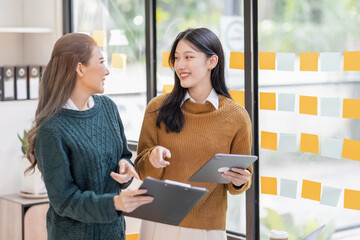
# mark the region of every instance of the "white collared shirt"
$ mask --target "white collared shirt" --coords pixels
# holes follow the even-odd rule
[[[74,104],[72,100],[69,98],[65,105],[64,104],[63,108],[73,110],[75,110],[79,111],[78,107]],[[88,103],[89,109],[93,107],[94,105],[94,99],[91,95],[88,101]]]
[[[209,95],[203,103],[209,102],[214,106],[216,110],[218,110],[219,102],[219,96],[213,88]],[[182,102],[180,106],[181,107],[185,101],[189,99],[194,102],[196,102],[190,95],[187,91]]]

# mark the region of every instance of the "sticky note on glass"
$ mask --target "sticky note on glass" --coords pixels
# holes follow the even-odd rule
[[[339,52],[322,52],[324,53],[320,53],[320,59],[321,67],[321,71],[332,72],[340,71],[341,67],[341,56]]]
[[[304,53],[300,53],[300,71],[318,71],[318,53],[314,52],[302,52]]]
[[[259,52],[259,69],[264,70],[275,70],[275,52]]]
[[[294,71],[295,59],[295,53],[277,53],[276,57],[277,63],[277,70],[282,71]]]
[[[265,110],[276,110],[276,93],[268,92],[260,92],[260,109]]]
[[[299,96],[299,113],[302,114],[317,115],[317,105],[318,105],[317,101],[317,97],[307,96]]]
[[[264,194],[277,195],[277,178],[271,177],[267,177],[261,176],[261,193]]]
[[[296,152],[296,142],[297,136],[296,134],[280,133],[279,136],[279,143],[278,150],[283,151],[292,152]]]
[[[341,159],[343,146],[343,140],[341,139],[323,138],[321,140],[321,155],[324,156],[332,158]]]
[[[345,51],[344,54],[344,71],[360,71],[360,51]]]
[[[279,93],[278,96],[278,110],[281,111],[287,111],[294,112],[295,106],[295,94],[289,94]]]
[[[230,52],[230,57],[229,68],[234,69],[244,69],[244,53],[242,52]]]
[[[338,203],[342,190],[337,188],[324,186],[323,185],[321,197],[320,204],[336,207]]]
[[[170,52],[163,52],[162,55],[162,67],[170,67],[169,62]]]
[[[317,154],[319,153],[319,140],[318,135],[303,133],[301,133],[300,146],[300,150],[301,152],[305,152]]]
[[[344,189],[344,208],[358,210],[360,210],[360,191],[352,190],[348,189]]]
[[[360,141],[359,141],[348,139],[345,138],[343,142],[342,157],[348,159],[360,161]]]
[[[286,179],[280,179],[280,196],[288,197],[289,198],[293,198],[295,199],[297,195],[297,181]]]
[[[272,150],[277,150],[277,133],[262,131],[261,132],[261,148]]]
[[[317,201],[320,201],[321,191],[321,183],[307,180],[303,180],[302,186],[302,190],[301,197],[304,198]]]
[[[229,90],[229,93],[231,97],[235,102],[244,107],[245,107],[245,93],[244,91],[236,90]]]
[[[163,85],[163,94],[171,93],[174,87],[174,85]]]
[[[125,54],[117,53],[113,53],[111,59],[111,67],[113,68],[120,69],[124,69],[126,65],[126,63],[127,55]]]
[[[338,98],[321,98],[320,101],[320,108],[321,116],[332,117],[340,117],[341,100]]]
[[[96,30],[92,32],[92,36],[95,41],[99,47],[103,47],[104,45],[105,40],[106,36],[106,35],[104,30]]]
[[[360,119],[360,99],[344,99],[343,102],[343,118],[349,118],[356,119]]]

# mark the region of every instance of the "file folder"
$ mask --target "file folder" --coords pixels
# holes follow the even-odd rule
[[[142,189],[147,189],[146,195],[154,197],[153,202],[141,206],[130,213],[123,212],[123,215],[166,224],[173,225],[179,225],[186,216],[204,196],[208,193],[208,189],[197,187],[193,187],[189,184],[182,183],[169,180],[161,180],[147,177],[139,188]]]
[[[0,67],[0,101],[4,101],[4,96],[3,92],[4,86],[4,68]]]
[[[25,66],[19,66],[15,67],[15,99],[18,100],[23,100],[28,99],[28,88],[27,71],[27,67]]]
[[[5,101],[8,100],[15,100],[15,87],[14,72],[14,68],[12,67],[4,67],[3,69],[4,73],[3,84],[3,98]]]
[[[216,154],[207,162],[196,172],[189,178],[189,182],[199,182],[222,183],[229,183],[230,181],[226,179],[221,175],[223,171],[231,170],[231,168],[240,168],[244,169],[248,168],[248,167],[259,158],[256,156],[250,155],[228,154]]]
[[[39,93],[40,74],[40,67],[38,66],[29,66],[28,69],[28,76],[29,82],[28,80],[29,94],[29,99],[38,99]]]

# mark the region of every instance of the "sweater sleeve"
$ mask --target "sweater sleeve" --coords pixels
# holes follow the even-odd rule
[[[70,167],[69,155],[64,144],[56,137],[57,133],[50,128],[40,129],[36,138],[35,153],[39,168],[42,174],[46,187],[51,206],[53,207],[57,214],[63,217],[67,217],[81,222],[90,223],[109,223],[115,221],[119,215],[115,208],[113,199],[116,194],[105,194],[99,195],[92,191],[81,191],[74,181]]]
[[[233,141],[231,145],[230,153],[233,154],[251,155],[252,141],[252,136],[251,121],[246,111],[244,110],[243,109],[241,116],[240,125],[240,126],[234,137]],[[247,170],[251,173],[251,175],[250,180],[239,188],[237,188],[231,183],[225,185],[226,189],[228,190],[230,194],[240,194],[244,192],[248,189],[249,189],[251,185],[251,180],[253,171],[253,167],[251,164]]]
[[[142,181],[148,176],[155,178],[160,179],[163,174],[163,168],[156,168],[150,163],[149,158],[151,152],[155,147],[159,145],[158,140],[157,132],[156,121],[158,114],[158,107],[154,100],[151,100],[146,109],[144,117],[141,131],[138,143],[137,154],[135,161],[135,168],[139,175]]]

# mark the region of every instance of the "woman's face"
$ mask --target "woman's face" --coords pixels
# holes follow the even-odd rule
[[[206,54],[198,50],[190,44],[185,40],[180,40],[177,45],[175,52],[174,69],[176,73],[180,80],[180,83],[183,88],[194,89],[208,88],[211,83],[210,78],[211,70],[211,66],[210,61]]]
[[[103,56],[99,47],[95,46],[92,52],[91,58],[90,59],[87,65],[82,65],[83,77],[79,79],[84,90],[88,92],[90,95],[98,93],[103,93],[104,91],[104,86],[105,76],[109,75],[109,72],[105,64],[105,60]]]

